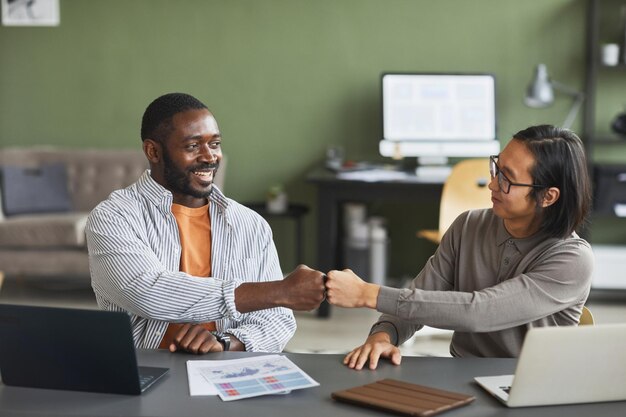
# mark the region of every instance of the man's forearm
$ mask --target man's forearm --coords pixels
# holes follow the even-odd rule
[[[301,265],[282,280],[263,282],[246,282],[237,287],[234,292],[235,300],[235,307],[239,313],[243,313],[277,307],[284,307],[301,311],[309,311],[318,307],[323,300],[325,291],[323,273]]]
[[[270,281],[266,282],[243,283],[235,289],[235,305],[238,312],[244,313],[281,306],[285,306],[285,301],[281,299],[281,281]]]

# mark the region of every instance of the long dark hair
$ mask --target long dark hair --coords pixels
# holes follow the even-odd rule
[[[592,191],[583,144],[580,138],[570,130],[549,125],[541,125],[527,128],[515,134],[513,138],[524,143],[533,155],[536,161],[531,171],[531,175],[535,184],[541,184],[559,188],[560,192],[560,197],[555,203],[543,209],[541,229],[550,236],[564,238],[568,236],[585,222],[590,211],[592,199]],[[533,189],[531,193],[538,206],[545,193],[546,189]]]

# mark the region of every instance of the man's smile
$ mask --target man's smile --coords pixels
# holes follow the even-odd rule
[[[211,181],[213,177],[214,172],[213,168],[209,170],[201,171],[194,171],[191,173],[204,181]]]
[[[215,172],[219,165],[215,163],[213,164],[207,164],[190,168],[188,171],[190,173],[196,178],[200,181],[204,183],[211,183],[214,177]]]

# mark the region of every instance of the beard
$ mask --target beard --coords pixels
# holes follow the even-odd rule
[[[197,198],[208,198],[213,190],[213,184],[207,189],[198,190],[192,187],[188,176],[195,171],[213,169],[213,179],[219,167],[219,162],[211,164],[198,164],[191,167],[186,170],[182,170],[178,168],[169,156],[168,152],[165,149],[163,153],[164,169],[164,175],[166,183],[172,192],[188,195]]]

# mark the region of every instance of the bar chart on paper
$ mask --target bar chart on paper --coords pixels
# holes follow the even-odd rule
[[[187,368],[191,395],[219,395],[223,401],[227,401],[270,394],[284,394],[293,390],[316,386],[320,385],[287,358],[280,355],[265,355],[250,358],[218,361],[187,361]]]
[[[216,384],[221,398],[226,401],[230,398],[234,399],[238,397],[263,395],[273,393],[286,393],[294,389],[303,388],[309,386],[310,382],[300,372],[291,372],[293,373],[272,375],[251,379],[241,380]]]

